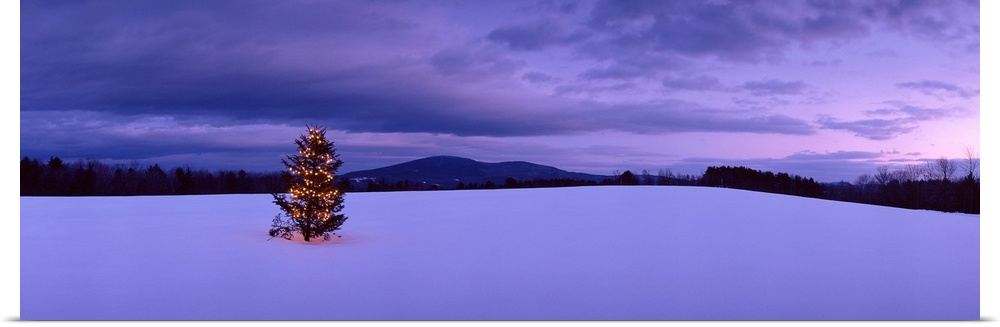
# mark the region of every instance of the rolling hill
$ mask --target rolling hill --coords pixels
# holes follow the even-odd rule
[[[519,181],[528,181],[536,179],[568,179],[592,181],[601,181],[609,176],[596,175],[564,171],[558,168],[521,161],[490,163],[482,162],[466,158],[451,156],[435,156],[375,169],[351,172],[341,175],[340,178],[346,178],[356,184],[383,179],[389,183],[394,183],[407,180],[411,183],[419,183],[431,185],[437,185],[447,188],[453,188],[460,183],[469,184],[473,183],[482,184],[488,181],[500,185],[504,183],[507,178],[513,178]]]

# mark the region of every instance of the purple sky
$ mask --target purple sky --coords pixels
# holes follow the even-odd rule
[[[488,162],[522,160],[588,173],[609,174],[613,171],[671,168],[676,173],[701,174],[708,165],[739,165],[806,176],[822,181],[851,180],[879,165],[903,165],[941,157],[962,158],[965,148],[980,148],[980,13],[977,1],[771,1],[730,3],[726,1],[496,1],[492,2],[230,1],[27,1],[20,6],[20,156],[78,158],[212,169],[280,170],[282,155],[294,153],[293,140],[310,124],[326,125],[344,164],[340,172],[372,168],[433,155],[457,155]]]

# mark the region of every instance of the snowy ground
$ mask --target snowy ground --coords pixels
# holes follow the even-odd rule
[[[345,212],[350,216],[343,228],[343,238],[317,245],[269,238],[265,233],[278,209],[266,195],[51,198],[21,197],[20,318],[27,320],[359,320],[881,320],[979,320],[979,216],[889,208],[717,188],[671,187],[581,187],[573,188],[348,194]]]

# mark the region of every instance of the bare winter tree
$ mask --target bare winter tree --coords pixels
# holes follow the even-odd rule
[[[897,169],[892,171],[891,176],[891,180],[898,181],[899,183],[903,183],[905,182],[914,180],[914,179],[908,170],[902,169]]]
[[[649,185],[653,185],[656,183],[655,182],[648,170],[644,169],[641,171],[642,184]]]
[[[666,185],[669,183],[669,179],[673,178],[674,177],[672,172],[670,168],[665,168],[667,169],[660,169],[657,176],[659,185]]]
[[[874,180],[878,185],[883,186],[887,185],[891,182],[893,178],[893,174],[889,170],[888,166],[881,165],[876,168],[876,173],[874,176]]]
[[[856,178],[855,183],[855,185],[861,187],[862,191],[863,191],[870,187],[870,185],[874,184],[874,180],[871,174],[866,173],[861,175],[860,175]]]
[[[905,169],[906,181],[919,181],[924,180],[927,173],[925,169],[921,166],[912,164],[908,164]]]
[[[966,147],[964,151],[966,161],[965,164],[966,175],[961,182],[960,191],[960,196],[963,206],[963,212],[980,213],[980,194],[978,170],[979,170],[979,156],[977,151],[971,147]]]
[[[934,166],[937,172],[937,175],[944,181],[948,181],[952,180],[957,169],[957,165],[951,160],[945,157],[942,157],[934,161]]]
[[[979,179],[978,173],[979,163],[979,155],[978,151],[971,147],[966,147],[964,151],[966,161],[964,169],[965,168],[967,175],[973,179]]]

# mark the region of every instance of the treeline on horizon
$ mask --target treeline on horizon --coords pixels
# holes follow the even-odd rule
[[[903,169],[891,170],[886,166],[879,166],[873,174],[862,174],[854,182],[822,183],[801,176],[757,170],[745,167],[709,166],[702,176],[674,174],[667,168],[654,175],[644,170],[639,175],[627,170],[602,180],[548,179],[518,180],[509,177],[503,183],[460,183],[454,187],[412,182],[408,180],[392,182],[381,179],[353,183],[347,180],[339,181],[341,189],[348,192],[416,191],[429,190],[526,188],[611,185],[671,185],[721,187],[859,203],[914,209],[922,209],[979,214],[980,201],[980,179],[975,175],[977,161],[968,160],[965,175],[956,174],[960,164],[943,158],[923,166],[908,165]],[[287,189],[280,172],[266,173],[225,170],[211,171],[177,167],[165,170],[158,165],[119,164],[111,165],[92,160],[78,160],[67,164],[57,157],[52,157],[45,163],[26,157],[21,160],[21,196],[103,196],[285,193]]]
[[[280,173],[252,173],[241,170],[220,170],[213,172],[205,170],[193,170],[189,167],[164,169],[157,164],[144,166],[137,163],[109,165],[95,160],[78,160],[67,164],[58,157],[52,157],[45,164],[31,158],[25,157],[20,161],[21,189],[21,196],[108,196],[230,194],[274,193],[283,191],[286,187]]]

